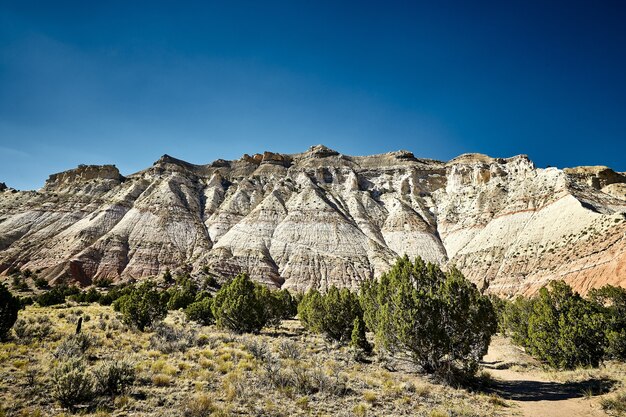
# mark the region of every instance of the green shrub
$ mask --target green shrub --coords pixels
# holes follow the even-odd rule
[[[170,286],[168,285],[172,285],[174,282],[174,280],[171,273],[169,268],[167,268],[162,277],[164,284]]]
[[[532,303],[532,310],[528,319],[528,336],[525,344],[532,355],[556,368],[572,369],[578,366],[598,366],[605,353],[606,337],[604,331],[605,321],[598,305],[588,300],[583,299],[578,293],[572,291],[571,287],[562,281],[552,281],[549,286],[540,290],[539,295]]]
[[[351,337],[355,319],[363,315],[357,294],[353,293],[348,288],[338,289],[332,285],[324,295],[315,290],[311,290],[307,292],[297,307],[299,317],[305,327],[312,331],[322,333],[331,339],[344,342],[349,341]]]
[[[487,351],[491,337],[497,329],[497,320],[490,300],[485,296],[455,268],[444,274],[435,264],[426,264],[419,258],[412,264],[406,256],[398,261],[388,273],[382,275],[379,281],[368,281],[362,286],[361,297],[366,325],[375,333],[377,349],[385,350],[392,355],[405,355],[425,372],[450,381],[471,376],[477,371],[479,362]]]
[[[92,303],[100,301],[101,294],[94,288],[90,288],[89,290],[84,292],[80,292],[79,294],[73,295],[69,298],[75,301],[81,303]]]
[[[215,320],[214,316],[212,312],[212,299],[208,297],[204,297],[200,301],[196,301],[188,305],[185,311],[186,316],[188,320],[192,320],[207,326],[213,324]]]
[[[65,302],[65,295],[61,288],[55,287],[50,290],[41,294],[37,298],[37,303],[42,307],[54,305],[61,304]]]
[[[264,307],[264,314],[267,321],[267,325],[277,328],[283,320],[293,318],[297,313],[297,305],[290,293],[286,290],[271,291],[265,287],[257,286],[257,292],[260,300]]]
[[[355,317],[353,324],[353,328],[351,336],[351,346],[356,349],[358,354],[362,352],[369,353],[372,349],[372,347],[368,341],[366,337],[365,324],[362,317]]]
[[[20,308],[20,301],[6,288],[4,284],[0,284],[0,340],[4,339],[7,335],[9,331],[16,321],[18,316],[18,311]]]
[[[94,372],[96,391],[101,394],[111,396],[111,397],[125,393],[133,384],[136,378],[136,372],[133,364],[124,360],[119,361],[110,361],[102,362],[94,368]]]
[[[114,308],[121,312],[123,320],[126,324],[136,327],[139,331],[144,331],[146,327],[150,326],[166,317],[167,313],[167,307],[161,303],[160,295],[156,288],[155,284],[149,281],[145,281],[144,283],[132,288],[128,294],[121,297],[114,302]]]
[[[605,318],[606,325],[607,349],[607,356],[614,359],[622,360],[626,360],[626,289],[607,285],[599,289],[594,289],[590,291],[589,296],[590,301],[594,302],[601,310]]]
[[[34,279],[34,283],[37,288],[42,289],[48,289],[50,288],[48,282],[44,278],[40,277],[35,277]]]
[[[24,278],[19,275],[14,275],[12,278],[12,285],[15,290],[20,291],[29,291],[30,289],[27,282],[24,279]]]
[[[26,306],[34,304],[35,301],[33,297],[29,296],[25,297],[19,297],[18,299],[20,307],[20,309],[24,309]]]
[[[203,284],[203,288],[206,289],[212,288],[215,289],[219,289],[220,285],[214,276],[210,275],[209,275],[204,279]]]
[[[94,383],[93,377],[90,371],[86,367],[83,358],[71,358],[61,362],[53,369],[51,374],[52,386],[51,396],[58,401],[61,405],[70,409],[74,410],[77,405],[88,403],[96,396],[93,389]]]
[[[112,279],[106,278],[98,278],[93,281],[93,283],[94,285],[99,288],[109,288],[113,283]]]
[[[263,291],[244,273],[237,276],[229,283],[221,288],[217,293],[213,302],[212,309],[213,314],[219,327],[231,330],[238,333],[258,333],[263,327],[267,321],[262,295]]]
[[[198,291],[196,286],[190,278],[186,276],[179,278],[176,289],[168,291],[170,294],[167,304],[168,310],[176,310],[185,308],[195,301],[195,298]]]
[[[523,345],[530,354],[556,368],[571,369],[580,366],[598,366],[606,355],[619,358],[621,346],[620,340],[626,335],[623,331],[624,321],[623,298],[626,293],[618,289],[607,287],[603,289],[591,291],[589,299],[584,299],[563,281],[552,281],[548,287],[541,289],[537,297],[530,299],[519,297],[514,302],[507,305],[504,316],[504,325],[515,343]]]
[[[80,290],[74,286],[58,285],[48,291],[43,293],[37,297],[37,303],[41,306],[49,306],[54,305],[61,304],[65,302],[66,297],[73,296],[80,294]]]
[[[528,340],[528,325],[530,316],[532,312],[534,300],[526,298],[522,296],[518,296],[513,302],[508,302],[504,308],[501,318],[500,326],[504,334],[510,335],[514,343],[524,346],[527,346]]]
[[[134,286],[127,284],[121,284],[110,289],[106,294],[102,294],[98,302],[102,305],[111,305],[118,299],[124,295],[128,295]]]

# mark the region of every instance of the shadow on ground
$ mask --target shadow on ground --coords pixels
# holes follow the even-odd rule
[[[507,381],[496,380],[491,383],[490,387],[485,390],[490,393],[494,393],[506,400],[523,401],[558,401],[589,396],[601,395],[610,391],[616,381],[608,379],[591,379],[584,381],[567,383],[547,382],[527,380]]]

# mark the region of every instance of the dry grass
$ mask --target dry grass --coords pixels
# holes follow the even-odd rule
[[[20,330],[23,337],[0,344],[0,387],[2,410],[0,416],[67,416],[72,415],[51,398],[49,374],[58,361],[54,354],[74,331],[78,317],[89,315],[92,319],[83,323],[83,332],[93,340],[83,354],[91,370],[106,361],[127,360],[134,365],[136,373],[134,385],[122,395],[115,397],[100,396],[92,402],[78,407],[78,412],[85,416],[187,416],[192,417],[242,415],[269,416],[429,416],[443,415],[486,416],[503,415],[501,404],[494,398],[432,383],[426,378],[411,372],[385,370],[374,355],[369,363],[356,363],[349,348],[330,344],[321,337],[304,332],[298,321],[285,321],[276,333],[273,329],[258,335],[240,336],[186,322],[181,312],[171,312],[164,323],[169,327],[156,332],[138,333],[126,328],[111,308],[97,305],[43,308],[30,306],[19,314],[25,326]],[[168,334],[173,334],[184,343],[168,339]]]

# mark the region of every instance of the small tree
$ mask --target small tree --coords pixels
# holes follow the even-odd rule
[[[188,276],[183,276],[178,279],[177,287],[171,292],[167,305],[168,310],[174,310],[183,309],[195,301],[195,298],[198,290],[197,287]]]
[[[604,355],[606,341],[606,337],[604,332],[605,322],[598,305],[584,299],[568,285],[562,281],[552,281],[549,286],[541,289],[537,298],[532,304],[532,310],[528,318],[528,337],[525,345],[533,355],[556,368],[572,369],[578,366],[598,366]]]
[[[6,288],[4,284],[0,284],[0,340],[4,339],[13,325],[16,321],[18,316],[18,311],[20,308],[20,301]]]
[[[163,275],[162,278],[164,283],[168,286],[173,284],[174,282],[174,280],[169,268],[166,268],[166,270]]]
[[[260,292],[255,284],[250,279],[247,274],[243,273],[234,278],[231,282],[221,288],[217,293],[213,302],[212,311],[215,317],[217,326],[222,328],[229,329],[238,333],[258,333],[267,322],[266,314],[262,299],[260,299]]]
[[[526,298],[522,296],[518,296],[513,302],[507,302],[501,316],[502,320],[500,324],[502,332],[511,336],[513,342],[526,347],[528,343],[528,329],[529,319],[532,312],[534,300]]]
[[[48,281],[41,277],[34,277],[34,283],[37,288],[42,289],[50,289]]]
[[[372,348],[366,337],[366,333],[365,324],[362,317],[355,317],[353,324],[353,328],[351,336],[351,346],[356,349],[358,353],[363,352],[367,353],[371,352]]]
[[[122,314],[124,322],[135,327],[140,331],[144,331],[146,327],[150,326],[154,323],[163,319],[167,314],[167,308],[161,302],[159,293],[156,288],[155,284],[149,281],[146,281],[140,285],[133,288],[128,294],[121,297],[115,301],[115,305]]]
[[[624,361],[626,358],[626,288],[607,285],[599,289],[594,289],[590,291],[589,296],[590,301],[596,304],[600,309],[605,318],[606,325],[607,349],[607,355],[612,358]]]
[[[447,273],[442,272],[435,264],[426,264],[419,258],[412,264],[406,256],[397,262],[389,272],[382,275],[379,281],[369,281],[362,286],[361,301],[365,311],[364,318],[367,325],[375,333],[378,349],[386,350],[393,355],[403,355],[421,367],[424,372],[434,374],[448,381],[473,375],[476,371],[480,360],[486,352],[492,335],[497,329],[496,315],[487,296],[482,296],[474,284],[465,279],[459,271],[453,268]]]
[[[309,329],[313,331],[323,333],[331,339],[345,342],[350,340],[355,319],[363,315],[359,302],[357,294],[353,293],[348,288],[338,289],[332,285],[324,295],[315,290],[311,290],[307,292],[298,306],[298,314],[304,325]]]
[[[283,320],[286,320],[294,317],[297,313],[297,305],[291,295],[287,290],[269,291],[265,287],[261,287],[259,296],[261,297],[265,309],[265,313],[267,320],[267,325],[277,328]]]
[[[213,300],[209,297],[205,297],[198,301],[193,302],[185,309],[185,313],[188,320],[192,320],[207,326],[213,324],[215,320],[214,316],[212,312],[212,308]]]

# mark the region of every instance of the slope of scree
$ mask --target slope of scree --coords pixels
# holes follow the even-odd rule
[[[324,289],[331,285],[353,287],[386,271],[398,255],[419,256],[428,261],[457,266],[480,287],[499,294],[531,294],[552,279],[564,279],[580,292],[605,284],[626,285],[626,176],[605,167],[583,167],[561,170],[555,168],[537,169],[525,155],[503,159],[468,153],[446,162],[417,158],[407,150],[372,156],[347,156],[320,145],[299,154],[286,155],[267,152],[231,161],[219,160],[207,165],[195,165],[165,155],[147,169],[124,178],[114,166],[84,166],[51,176],[40,191],[16,191],[5,186],[0,188],[0,271],[6,275],[14,268],[29,268],[52,282],[77,281],[85,285],[100,277],[120,280],[160,275],[167,269],[197,272],[204,268],[224,279],[245,270],[257,281],[296,290]]]

